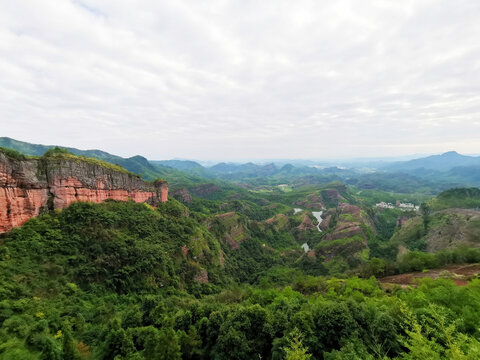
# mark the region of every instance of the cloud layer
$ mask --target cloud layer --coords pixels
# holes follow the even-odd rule
[[[440,152],[454,149],[466,153],[480,153],[480,127],[480,2],[467,0],[449,1],[408,0],[402,1],[255,1],[251,0],[167,1],[128,0],[36,1],[3,1],[0,17],[0,135],[37,143],[60,144],[82,148],[99,148],[124,156],[141,154],[153,159],[178,157],[212,159],[265,158],[310,158],[374,156]]]

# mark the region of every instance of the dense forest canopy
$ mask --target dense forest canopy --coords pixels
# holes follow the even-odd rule
[[[1,2],[0,36],[0,360],[480,360],[480,40],[480,1],[386,0],[297,1],[187,0],[161,1],[15,0]]]
[[[338,181],[315,184],[271,184],[269,178],[248,185],[207,179],[197,182],[186,177],[178,178],[168,201],[154,208],[146,204],[108,200],[100,204],[76,202],[63,210],[48,210],[0,237],[0,359],[347,359],[477,359],[480,355],[480,281],[476,278],[480,270],[480,217],[478,210],[480,190],[473,188],[450,189],[433,198],[424,194],[387,192],[377,189],[361,189]],[[21,161],[27,158],[12,151],[9,156]]]

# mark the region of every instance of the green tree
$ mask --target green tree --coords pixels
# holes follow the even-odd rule
[[[109,359],[113,360],[119,355],[123,357],[133,354],[136,350],[131,337],[127,335],[124,329],[120,328],[111,330],[107,336],[104,344],[103,349],[102,359]]]
[[[195,327],[190,326],[188,333],[182,330],[178,331],[177,333],[179,340],[181,348],[182,357],[185,359],[192,359],[197,358],[202,355],[200,350],[201,348],[202,342],[199,336]]]
[[[425,360],[423,359],[441,360],[441,355],[442,347],[433,339],[429,339],[422,334],[421,327],[418,323],[413,323],[413,330],[406,330],[406,332],[409,337],[404,344],[410,351],[408,353],[404,353],[402,357],[403,359],[412,360]]]
[[[144,353],[145,359],[150,360],[180,360],[182,355],[180,345],[177,336],[175,332],[172,328],[164,328],[159,331],[155,328],[151,327],[146,339],[145,344],[145,348]]]
[[[302,344],[302,336],[299,330],[296,327],[290,335],[291,338],[288,346],[283,348],[286,354],[285,360],[307,360],[311,358],[311,354],[307,354],[308,349]]]
[[[430,216],[432,211],[429,205],[425,202],[423,202],[420,206],[420,208],[419,209],[422,216],[425,232],[427,231],[429,222],[430,222]]]
[[[61,354],[59,349],[57,345],[53,339],[49,337],[46,337],[44,341],[42,348],[42,352],[40,356],[40,360],[61,360]]]
[[[75,343],[70,330],[68,329],[64,329],[63,332],[63,338],[62,359],[65,360],[77,360],[80,358],[79,357]]]

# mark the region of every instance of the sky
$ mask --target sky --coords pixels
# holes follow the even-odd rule
[[[85,149],[100,149],[122,156],[144,155],[151,160],[177,158],[223,160],[281,158],[333,158],[394,156],[418,153],[440,153],[453,150],[463,153],[480,153],[480,0],[437,1],[423,0],[360,1],[204,0],[181,1],[141,0],[0,0],[0,135],[34,143],[63,145]]]

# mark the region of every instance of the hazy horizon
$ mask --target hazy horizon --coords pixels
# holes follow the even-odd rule
[[[279,159],[314,159],[381,158],[425,154],[438,154],[453,150],[465,154],[479,154],[480,114],[480,23],[478,19],[480,3],[471,1],[442,2],[426,0],[394,1],[361,1],[345,0],[327,3],[314,1],[264,1],[260,2],[232,1],[189,2],[88,0],[33,2],[19,0],[4,3],[0,15],[0,135],[32,143],[53,144],[84,149],[100,149],[126,158],[138,154],[153,160],[178,158],[202,160]]]
[[[194,161],[199,163],[204,166],[212,166],[221,163],[225,163],[242,164],[250,162],[261,165],[270,163],[283,164],[291,162],[293,164],[301,164],[322,165],[320,164],[341,165],[359,163],[373,163],[405,161],[422,158],[434,155],[441,155],[445,153],[413,154],[395,156],[373,157],[358,157],[354,156],[339,158],[332,157],[314,158],[226,158],[213,158],[209,159],[176,157],[168,158],[153,158],[146,154],[136,153],[126,157],[138,156],[137,155],[147,158],[150,161],[167,161],[171,160],[188,161]],[[67,148],[72,148],[72,146],[65,144],[52,144],[30,143],[34,145],[51,146],[57,146]],[[75,148],[84,151],[102,151],[109,152],[101,148],[81,148]],[[459,153],[460,155],[469,156],[480,156],[480,154],[471,154]],[[7,138],[15,141],[26,142],[19,139]],[[112,155],[122,156],[118,154],[110,153]],[[450,152],[458,152],[454,150],[450,150]]]

